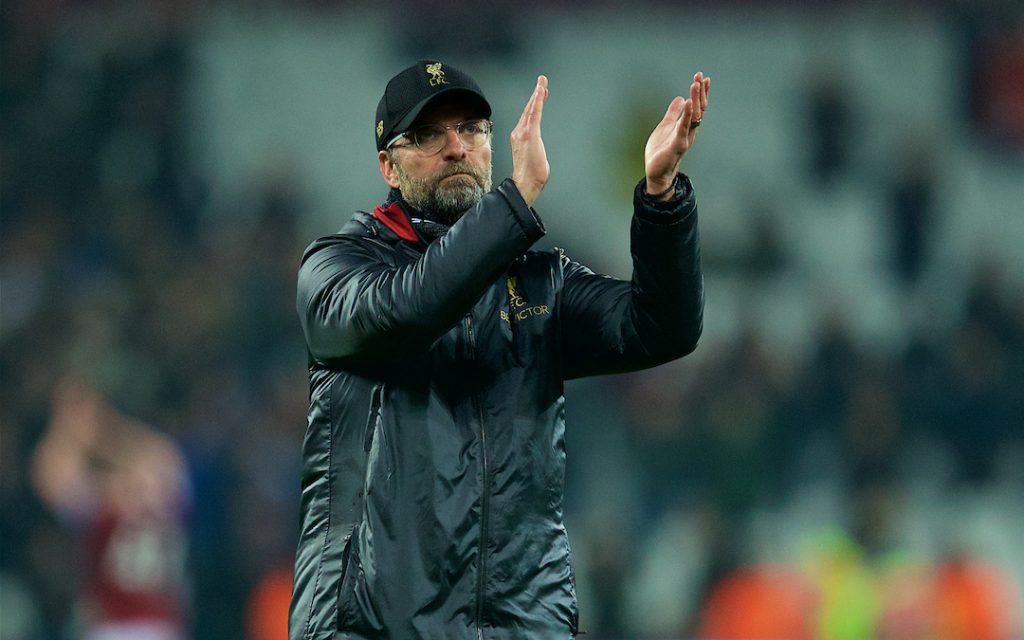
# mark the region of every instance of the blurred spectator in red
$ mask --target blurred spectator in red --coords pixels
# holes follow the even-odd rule
[[[288,618],[293,580],[292,566],[286,565],[268,571],[256,585],[250,595],[246,610],[246,640],[288,640]]]
[[[811,590],[798,573],[785,567],[756,566],[738,569],[720,579],[711,589],[701,613],[697,637],[720,640],[749,640],[785,638],[791,640],[813,639],[814,635],[815,604]]]
[[[1021,618],[1019,591],[1011,578],[997,567],[972,558],[955,558],[942,565],[937,572],[934,585],[934,612],[935,628],[932,637],[941,640],[1008,640],[1021,638],[1024,634],[1024,622]]]
[[[116,411],[89,385],[77,379],[66,379],[58,385],[53,395],[51,419],[33,457],[33,482],[40,497],[81,539],[86,578],[81,590],[78,636],[89,640],[181,640],[186,637],[185,584],[185,539],[183,529],[187,493],[184,462],[176,444],[157,431]]]

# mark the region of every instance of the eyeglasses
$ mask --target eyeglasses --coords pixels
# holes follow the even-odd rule
[[[476,150],[489,142],[493,124],[488,119],[473,119],[451,125],[429,124],[416,127],[396,136],[395,140],[404,137],[409,140],[412,144],[401,145],[389,144],[388,148],[416,147],[423,153],[427,155],[433,155],[441,151],[447,143],[447,130],[454,130],[461,144],[468,150]]]

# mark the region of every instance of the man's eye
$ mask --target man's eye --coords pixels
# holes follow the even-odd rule
[[[473,135],[483,133],[485,132],[484,127],[482,122],[478,121],[463,123],[462,130],[464,133]]]
[[[440,127],[432,127],[425,127],[418,130],[416,136],[419,144],[428,144],[436,141],[444,136],[444,129]]]

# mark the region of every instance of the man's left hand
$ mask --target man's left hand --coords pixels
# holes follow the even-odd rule
[[[671,189],[682,157],[693,145],[699,124],[707,107],[710,84],[710,77],[705,77],[702,72],[697,72],[690,87],[689,99],[678,96],[671,102],[665,114],[648,139],[645,149],[646,190],[648,194],[665,194],[660,198],[665,201],[671,197]]]

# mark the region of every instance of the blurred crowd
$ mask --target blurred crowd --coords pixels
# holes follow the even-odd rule
[[[295,236],[303,204],[284,175],[267,174],[254,179],[251,192],[238,195],[237,206],[246,208],[245,224],[218,224],[202,216],[206,200],[202,177],[190,173],[182,105],[188,70],[185,16],[174,15],[175,3],[148,3],[148,12],[117,2],[116,31],[94,12],[79,14],[70,6],[25,3],[5,8],[0,23],[2,35],[2,226],[3,250],[0,273],[3,290],[0,421],[3,431],[2,569],[5,581],[2,628],[8,633],[23,615],[39,632],[2,637],[83,637],[89,614],[75,606],[85,579],[88,524],[46,507],[33,486],[33,453],[56,413],[55,389],[66,379],[95,392],[105,404],[170,437],[185,461],[188,482],[181,517],[187,536],[187,593],[182,594],[197,639],[243,637],[244,609],[251,590],[270,571],[290,563],[298,520],[298,466],[307,392],[304,348],[294,309],[294,278],[305,240]],[[20,591],[31,605],[15,607],[6,600]]]
[[[568,446],[584,469],[569,484],[585,491],[569,498],[590,525],[581,546],[593,582],[592,623],[610,637],[632,637],[647,608],[629,593],[634,588],[660,602],[663,621],[652,624],[667,637],[738,638],[1015,638],[1024,633],[1020,584],[1024,555],[1019,538],[1024,512],[1024,298],[1019,287],[987,269],[977,272],[961,321],[948,333],[915,335],[905,348],[890,354],[859,346],[838,317],[824,324],[810,357],[798,358],[749,332],[730,342],[707,345],[700,366],[677,363],[648,372],[599,381],[585,394],[570,394],[568,413],[578,431],[568,436]],[[971,533],[974,504],[987,501],[1004,511],[984,534]],[[597,460],[627,491],[593,487],[584,475],[601,473]],[[663,565],[673,555],[680,566],[670,570]],[[594,431],[610,429],[622,434],[595,436]],[[612,439],[603,445],[586,442],[593,437]]]
[[[304,347],[294,308],[294,278],[305,239],[298,232],[307,204],[285,166],[268,168],[230,201],[238,211],[209,211],[211,197],[189,154],[184,94],[190,73],[188,3],[117,3],[117,30],[95,13],[78,16],[75,3],[13,3],[0,14],[0,287],[0,422],[2,474],[0,529],[0,640],[84,637],[98,618],[91,586],[97,526],[146,475],[139,447],[113,453],[86,441],[103,442],[102,424],[117,425],[166,447],[161,464],[180,465],[180,478],[164,483],[184,544],[176,577],[156,584],[180,609],[163,615],[182,624],[178,637],[280,639],[298,523],[300,451],[307,397]],[[856,340],[838,315],[821,325],[811,357],[786,352],[759,336],[756,326],[727,341],[702,345],[702,357],[644,373],[589,381],[571,389],[568,520],[580,567],[582,626],[593,639],[643,636],[985,638],[1021,637],[1020,565],[1007,566],[964,541],[933,536],[923,551],[907,516],[924,503],[959,493],[1024,497],[1024,286],[995,260],[978,267],[953,329],[921,332],[895,352],[872,349]],[[911,247],[894,263],[892,277],[912,285],[921,257],[917,237],[927,220],[927,183],[913,176],[892,196],[905,227],[894,231],[893,245]],[[823,492],[836,516],[791,544],[782,540],[805,504]],[[46,445],[84,433],[77,463],[58,464]],[[842,117],[826,95],[817,112],[824,134],[842,140]],[[837,172],[838,151],[825,149],[814,167]],[[128,489],[111,483],[118,469],[128,469]],[[902,580],[901,597],[884,597],[892,580]]]

